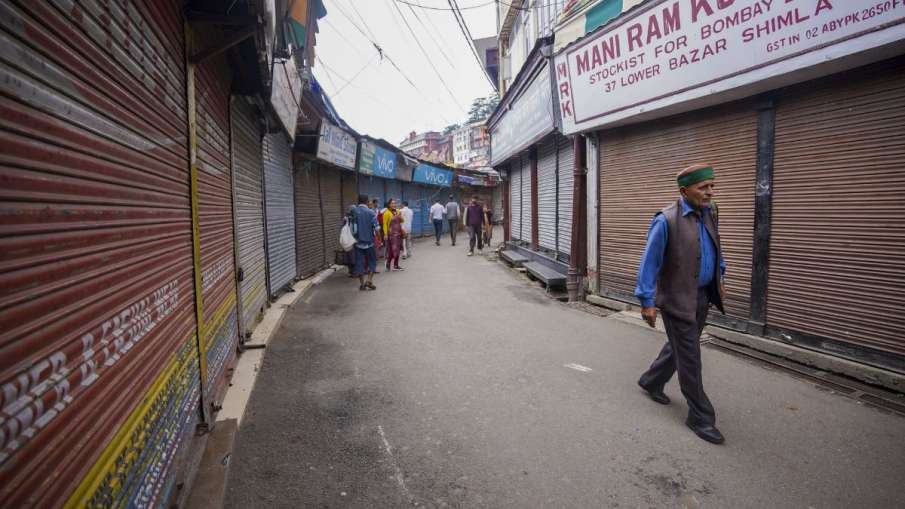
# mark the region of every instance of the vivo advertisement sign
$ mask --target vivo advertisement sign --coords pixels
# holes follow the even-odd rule
[[[363,174],[376,176],[384,178],[393,179],[396,177],[396,170],[397,162],[395,153],[380,147],[370,142],[362,141],[360,158],[358,166],[358,171]]]
[[[451,187],[453,175],[451,171],[438,168],[423,163],[417,165],[414,171],[413,182],[428,184],[443,187]]]
[[[815,74],[801,71],[822,64],[821,74],[845,70],[844,58],[905,39],[905,0],[652,0],[565,49],[555,57],[556,99],[562,117],[564,134],[570,134],[615,123],[661,109],[673,113],[694,107],[692,101],[718,101],[714,96],[722,93],[730,100],[747,91],[756,91],[814,78]]]

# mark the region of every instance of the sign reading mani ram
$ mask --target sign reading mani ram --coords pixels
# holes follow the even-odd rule
[[[795,71],[905,40],[905,0],[661,0],[651,2],[564,50],[555,57],[556,94],[563,121],[563,131],[568,134],[611,124],[659,109],[677,105],[716,94],[758,84],[781,86],[795,81]]]

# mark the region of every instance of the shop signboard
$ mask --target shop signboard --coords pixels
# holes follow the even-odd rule
[[[272,79],[271,104],[280,122],[290,139],[294,139],[299,112],[299,103],[301,96],[301,78],[291,58],[283,61],[274,60],[272,68]]]
[[[396,153],[378,146],[374,143],[369,141],[361,141],[361,152],[358,167],[359,172],[366,175],[372,175],[384,178],[395,179],[397,171],[397,160]]]
[[[905,0],[654,0],[566,48],[555,57],[556,94],[565,133],[570,134],[619,122],[635,116],[656,117],[655,109],[670,114],[786,85],[863,64],[864,60],[847,62],[846,57],[905,40]]]
[[[508,109],[491,128],[491,155],[492,165],[497,165],[532,144],[554,129],[554,120],[549,67],[545,64],[520,96],[508,105]]]
[[[442,187],[451,187],[453,175],[451,171],[438,168],[424,163],[420,163],[415,167],[413,179],[414,182],[432,185]]]
[[[355,164],[357,145],[355,138],[349,133],[336,126],[323,118],[321,125],[320,134],[317,151],[317,158],[346,169],[355,170]]]

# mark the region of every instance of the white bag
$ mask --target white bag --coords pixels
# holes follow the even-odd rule
[[[342,227],[340,235],[340,244],[342,248],[346,251],[350,251],[354,247],[356,240],[354,236],[351,231],[350,225],[347,224]]]

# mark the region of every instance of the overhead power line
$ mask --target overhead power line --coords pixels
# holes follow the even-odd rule
[[[474,56],[479,67],[493,89],[497,86],[489,75],[474,45],[472,36],[460,11],[456,0],[447,0],[450,7],[459,27],[462,32],[468,46]]]
[[[441,84],[453,101],[462,111],[462,112],[467,114],[467,111],[461,104],[446,84],[446,81],[434,64],[430,57],[424,48],[414,31],[411,27],[398,5],[395,2],[393,5],[396,9],[403,22],[407,28],[430,66],[436,75]]]
[[[412,6],[409,5],[408,8],[430,38],[434,43],[444,57],[447,62],[455,69],[455,65],[445,51],[444,51],[442,46],[433,35],[431,29],[430,31],[417,13]]]
[[[470,6],[459,7],[460,10],[468,10],[477,9],[498,3],[519,10],[526,11],[531,9],[531,7],[525,7],[524,4],[518,5],[501,0],[492,0],[484,3]],[[438,7],[426,5],[406,0],[394,0],[394,1],[422,9],[440,11],[452,11],[457,9],[450,7]],[[533,7],[538,8],[547,7],[559,3],[555,1],[547,4],[536,5]]]

